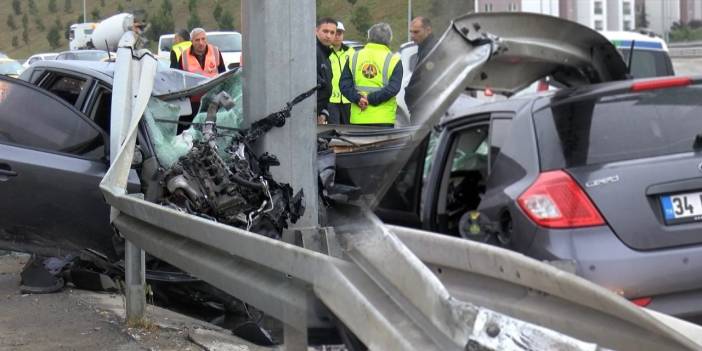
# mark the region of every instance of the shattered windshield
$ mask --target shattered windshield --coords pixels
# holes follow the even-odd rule
[[[151,97],[144,116],[153,141],[157,157],[161,165],[165,167],[172,167],[177,160],[191,149],[194,141],[202,141],[202,136],[201,126],[207,116],[207,104],[218,94],[223,91],[227,92],[231,97],[235,106],[229,110],[221,108],[216,115],[216,125],[219,130],[217,142],[220,156],[226,159],[230,157],[225,151],[231,142],[236,129],[242,125],[243,121],[242,98],[242,75],[237,72],[213,87],[201,99],[200,108],[193,118],[192,125],[178,135],[178,122],[181,117],[181,109],[178,104],[164,101],[155,97]]]

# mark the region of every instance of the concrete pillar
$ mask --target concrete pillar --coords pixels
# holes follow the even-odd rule
[[[314,32],[316,6],[314,0],[243,0],[242,4],[244,89],[243,93],[244,113],[247,125],[284,107],[287,102],[316,85],[316,45]],[[292,115],[283,128],[275,128],[266,134],[259,143],[258,152],[266,151],[279,157],[281,165],[270,170],[277,181],[289,183],[295,191],[304,190],[306,212],[293,227],[309,229],[319,227],[317,187],[316,146],[316,94],[292,108]],[[307,321],[301,320],[296,326],[284,325],[285,350],[307,350]]]

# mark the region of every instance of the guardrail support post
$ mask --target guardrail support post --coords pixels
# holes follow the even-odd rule
[[[125,250],[125,272],[126,294],[126,312],[127,324],[133,324],[141,322],[144,318],[146,306],[145,289],[145,252],[131,242],[127,240]]]

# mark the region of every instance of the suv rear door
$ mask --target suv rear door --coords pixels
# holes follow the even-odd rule
[[[702,243],[702,157],[701,151],[702,115],[702,85],[635,92],[624,92],[553,105],[534,114],[543,171],[565,168],[587,193],[615,234],[628,246],[637,250],[649,250]]]
[[[0,157],[0,215],[0,246],[16,250],[51,255],[74,253],[86,248],[91,248],[109,256],[114,256],[112,245],[112,231],[109,221],[109,208],[105,203],[98,186],[107,168],[106,159],[106,147],[107,135],[84,115],[68,103],[54,95],[22,81],[0,77]]]

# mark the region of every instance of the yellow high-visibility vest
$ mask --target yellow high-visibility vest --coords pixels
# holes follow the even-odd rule
[[[387,46],[380,44],[372,43],[368,43],[364,48],[354,53],[351,57],[351,71],[354,77],[355,87],[360,94],[366,96],[371,93],[380,90],[388,84],[391,75],[400,60],[399,55],[393,54]],[[351,124],[394,124],[395,122],[397,105],[396,98],[394,97],[376,106],[369,105],[363,112],[357,104],[353,104],[351,108],[351,116],[350,120]]]
[[[333,50],[329,57],[332,69],[332,94],[329,100],[330,103],[340,103],[349,104],[350,102],[347,98],[343,96],[340,90],[339,84],[342,72],[348,61],[350,56],[352,56],[355,52],[354,48],[349,48],[345,51],[342,50],[338,51]]]
[[[175,43],[172,47],[173,52],[174,51],[176,56],[176,60],[180,60],[182,53],[192,45],[191,41],[183,41],[176,44]]]

